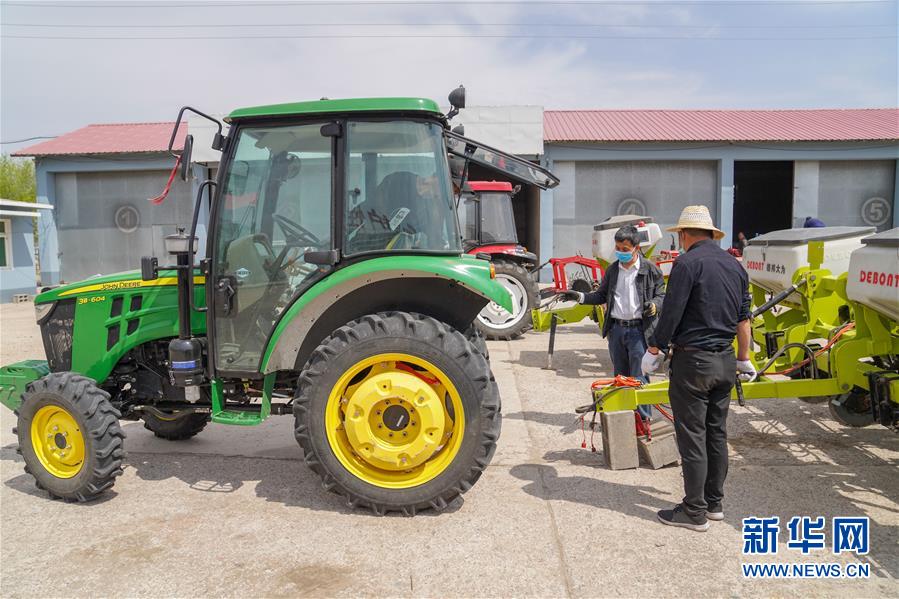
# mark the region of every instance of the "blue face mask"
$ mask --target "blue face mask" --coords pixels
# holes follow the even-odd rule
[[[633,252],[622,252],[616,250],[615,254],[618,261],[623,264],[629,264],[633,258]]]

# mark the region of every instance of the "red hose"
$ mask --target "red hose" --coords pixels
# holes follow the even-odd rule
[[[170,191],[174,179],[182,159],[182,155],[179,154],[176,160],[176,162],[170,174],[166,185],[163,191],[160,195],[153,198],[149,198],[148,200],[155,205],[159,205],[163,203]]]
[[[814,354],[814,357],[817,358],[832,347],[839,338],[846,332],[854,328],[856,323],[850,322],[837,332],[832,339]],[[810,363],[810,359],[808,358],[799,363],[784,370],[772,373],[770,374],[779,375],[786,375]],[[757,376],[761,376],[765,372],[760,372]]]

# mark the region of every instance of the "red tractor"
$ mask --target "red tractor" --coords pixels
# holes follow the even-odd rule
[[[463,237],[463,247],[469,254],[489,254],[495,267],[497,280],[509,291],[513,300],[513,313],[509,312],[491,301],[478,315],[476,325],[488,339],[515,339],[532,327],[531,311],[538,306],[538,288],[536,280],[531,272],[538,264],[537,256],[519,244],[513,211],[512,198],[516,191],[509,182],[484,181],[471,181],[466,183],[459,202],[459,216]]]

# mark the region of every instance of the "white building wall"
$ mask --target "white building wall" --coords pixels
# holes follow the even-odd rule
[[[543,154],[543,106],[473,106],[462,110],[451,122],[452,127],[462,123],[465,128],[465,136],[508,153],[525,156],[535,156]]]

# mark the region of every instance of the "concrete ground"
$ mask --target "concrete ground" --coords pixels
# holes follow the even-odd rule
[[[807,405],[794,400],[764,400],[732,408],[729,427],[732,454],[725,519],[704,534],[659,525],[654,514],[682,498],[680,469],[613,471],[604,468],[602,454],[583,450],[572,407],[588,402],[589,382],[609,369],[608,352],[593,328],[585,325],[559,329],[554,371],[543,370],[547,337],[532,333],[517,341],[490,343],[492,365],[502,393],[504,421],[498,452],[484,476],[460,503],[441,514],[377,517],[347,508],[337,496],[323,491],[316,476],[303,466],[288,417],[273,417],[255,429],[211,425],[195,439],[181,442],[159,441],[139,423],[125,423],[128,465],[111,493],[88,505],[50,501],[24,472],[12,433],[12,412],[1,409],[0,491],[2,547],[0,587],[1,596],[409,596],[897,596],[899,567],[899,437],[880,427],[850,430],[834,423],[824,405]],[[779,515],[783,525],[795,515],[848,516],[871,517],[871,550],[869,556],[832,556],[828,549],[805,556],[782,545],[771,561],[868,563],[872,574],[868,580],[748,580],[741,577],[742,517]],[[0,306],[0,364],[43,355],[30,304]]]

